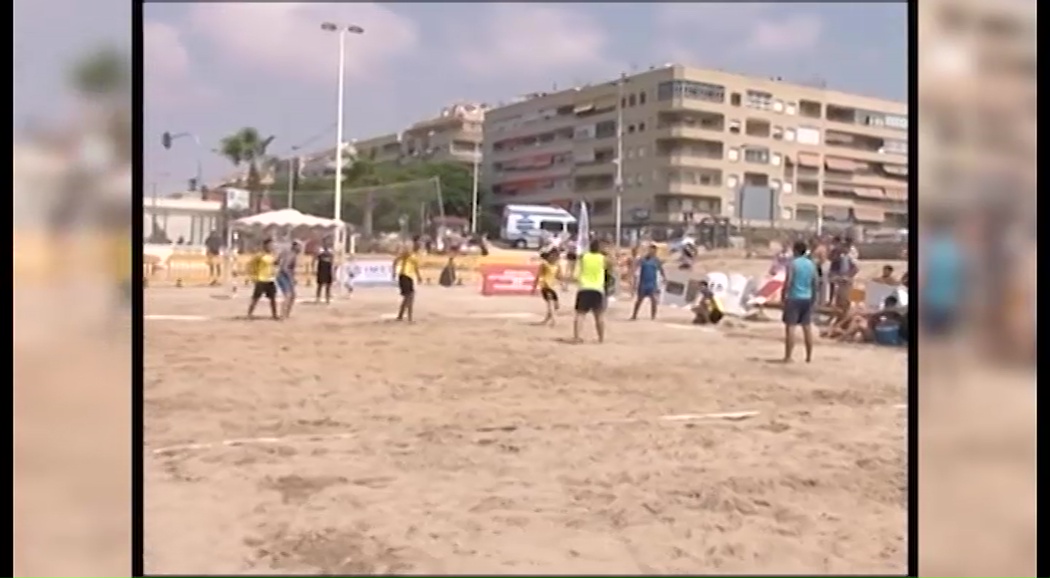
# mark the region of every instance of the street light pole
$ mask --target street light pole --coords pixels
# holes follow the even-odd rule
[[[322,30],[338,33],[339,38],[338,47],[339,52],[338,63],[336,149],[336,165],[334,189],[334,209],[333,214],[334,220],[341,222],[343,165],[344,95],[345,73],[345,46],[347,33],[363,34],[365,29],[355,25],[339,25],[332,23],[326,22],[321,25]]]
[[[616,159],[616,171],[614,183],[616,192],[615,201],[615,223],[614,228],[617,248],[621,247],[622,225],[623,177],[623,109],[624,87],[626,80],[626,74],[622,73],[618,83],[617,98]]]
[[[478,226],[479,198],[479,172],[481,157],[481,145],[479,143],[475,145],[475,150],[473,162],[472,189],[471,233],[473,235],[477,233]]]
[[[196,170],[195,177],[196,189],[200,189],[203,185],[202,180],[202,167],[201,156],[202,148],[200,139],[196,134],[189,132],[174,133],[166,132],[162,136],[162,144],[165,149],[170,149],[174,141],[185,137],[189,137],[194,141],[197,148],[196,161]]]

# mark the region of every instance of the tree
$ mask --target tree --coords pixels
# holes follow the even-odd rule
[[[70,72],[70,81],[76,91],[85,96],[100,98],[127,97],[130,86],[130,63],[124,53],[113,47],[106,47],[75,62]]]
[[[470,168],[459,163],[437,162],[417,162],[408,164],[376,163],[372,157],[355,158],[345,171],[342,215],[344,220],[360,225],[366,231],[374,227],[379,231],[397,230],[400,216],[407,215],[414,220],[420,213],[421,203],[428,203],[428,213],[434,214],[442,210],[445,215],[471,218],[473,194],[473,176]],[[295,190],[295,205],[299,210],[319,216],[332,217],[334,200],[334,177],[297,179]],[[440,184],[443,204],[439,209],[436,197],[420,196],[420,188],[398,188],[391,185],[425,181],[436,178]],[[479,190],[481,230],[485,230],[486,218],[485,204],[487,196],[485,190]],[[288,183],[285,178],[273,186],[278,192],[287,190]],[[285,196],[279,194],[276,199],[283,205]],[[424,185],[427,196],[431,193],[430,185]]]
[[[238,168],[246,164],[248,168],[248,172],[245,186],[250,195],[250,208],[254,213],[260,210],[263,189],[260,172],[260,167],[265,162],[267,149],[274,139],[272,135],[266,138],[262,138],[258,130],[252,127],[246,127],[233,134],[224,138],[220,142],[219,152]]]

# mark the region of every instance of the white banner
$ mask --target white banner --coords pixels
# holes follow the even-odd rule
[[[237,211],[248,210],[250,203],[250,192],[246,190],[230,187],[226,187],[226,209],[233,211]]]
[[[392,261],[376,260],[364,260],[360,261],[351,261],[340,268],[339,280],[341,284],[348,286],[362,287],[367,286],[391,286],[395,284]]]

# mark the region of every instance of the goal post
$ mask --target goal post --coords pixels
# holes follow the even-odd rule
[[[440,177],[429,178],[382,185],[347,188],[342,190],[346,220],[355,225],[364,236],[369,237],[377,233],[397,232],[403,235],[423,234],[427,223],[434,217],[444,217],[444,205]]]

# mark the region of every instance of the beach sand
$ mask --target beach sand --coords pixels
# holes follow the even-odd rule
[[[146,569],[148,573],[356,574],[379,573],[901,573],[906,571],[906,350],[819,343],[814,364],[779,365],[781,326],[774,321],[705,329],[689,325],[687,312],[667,309],[658,321],[627,321],[628,303],[613,304],[606,344],[596,345],[590,325],[585,345],[566,344],[572,321],[566,310],[555,329],[533,326],[543,308],[539,298],[482,298],[475,288],[422,287],[416,325],[409,326],[379,318],[393,313],[398,300],[393,289],[366,289],[326,306],[302,304],[288,322],[238,320],[248,302],[244,290],[231,300],[214,299],[215,290],[159,289],[146,291],[145,389]],[[759,412],[736,420],[703,415],[721,412]],[[567,311],[572,292],[561,294]]]

